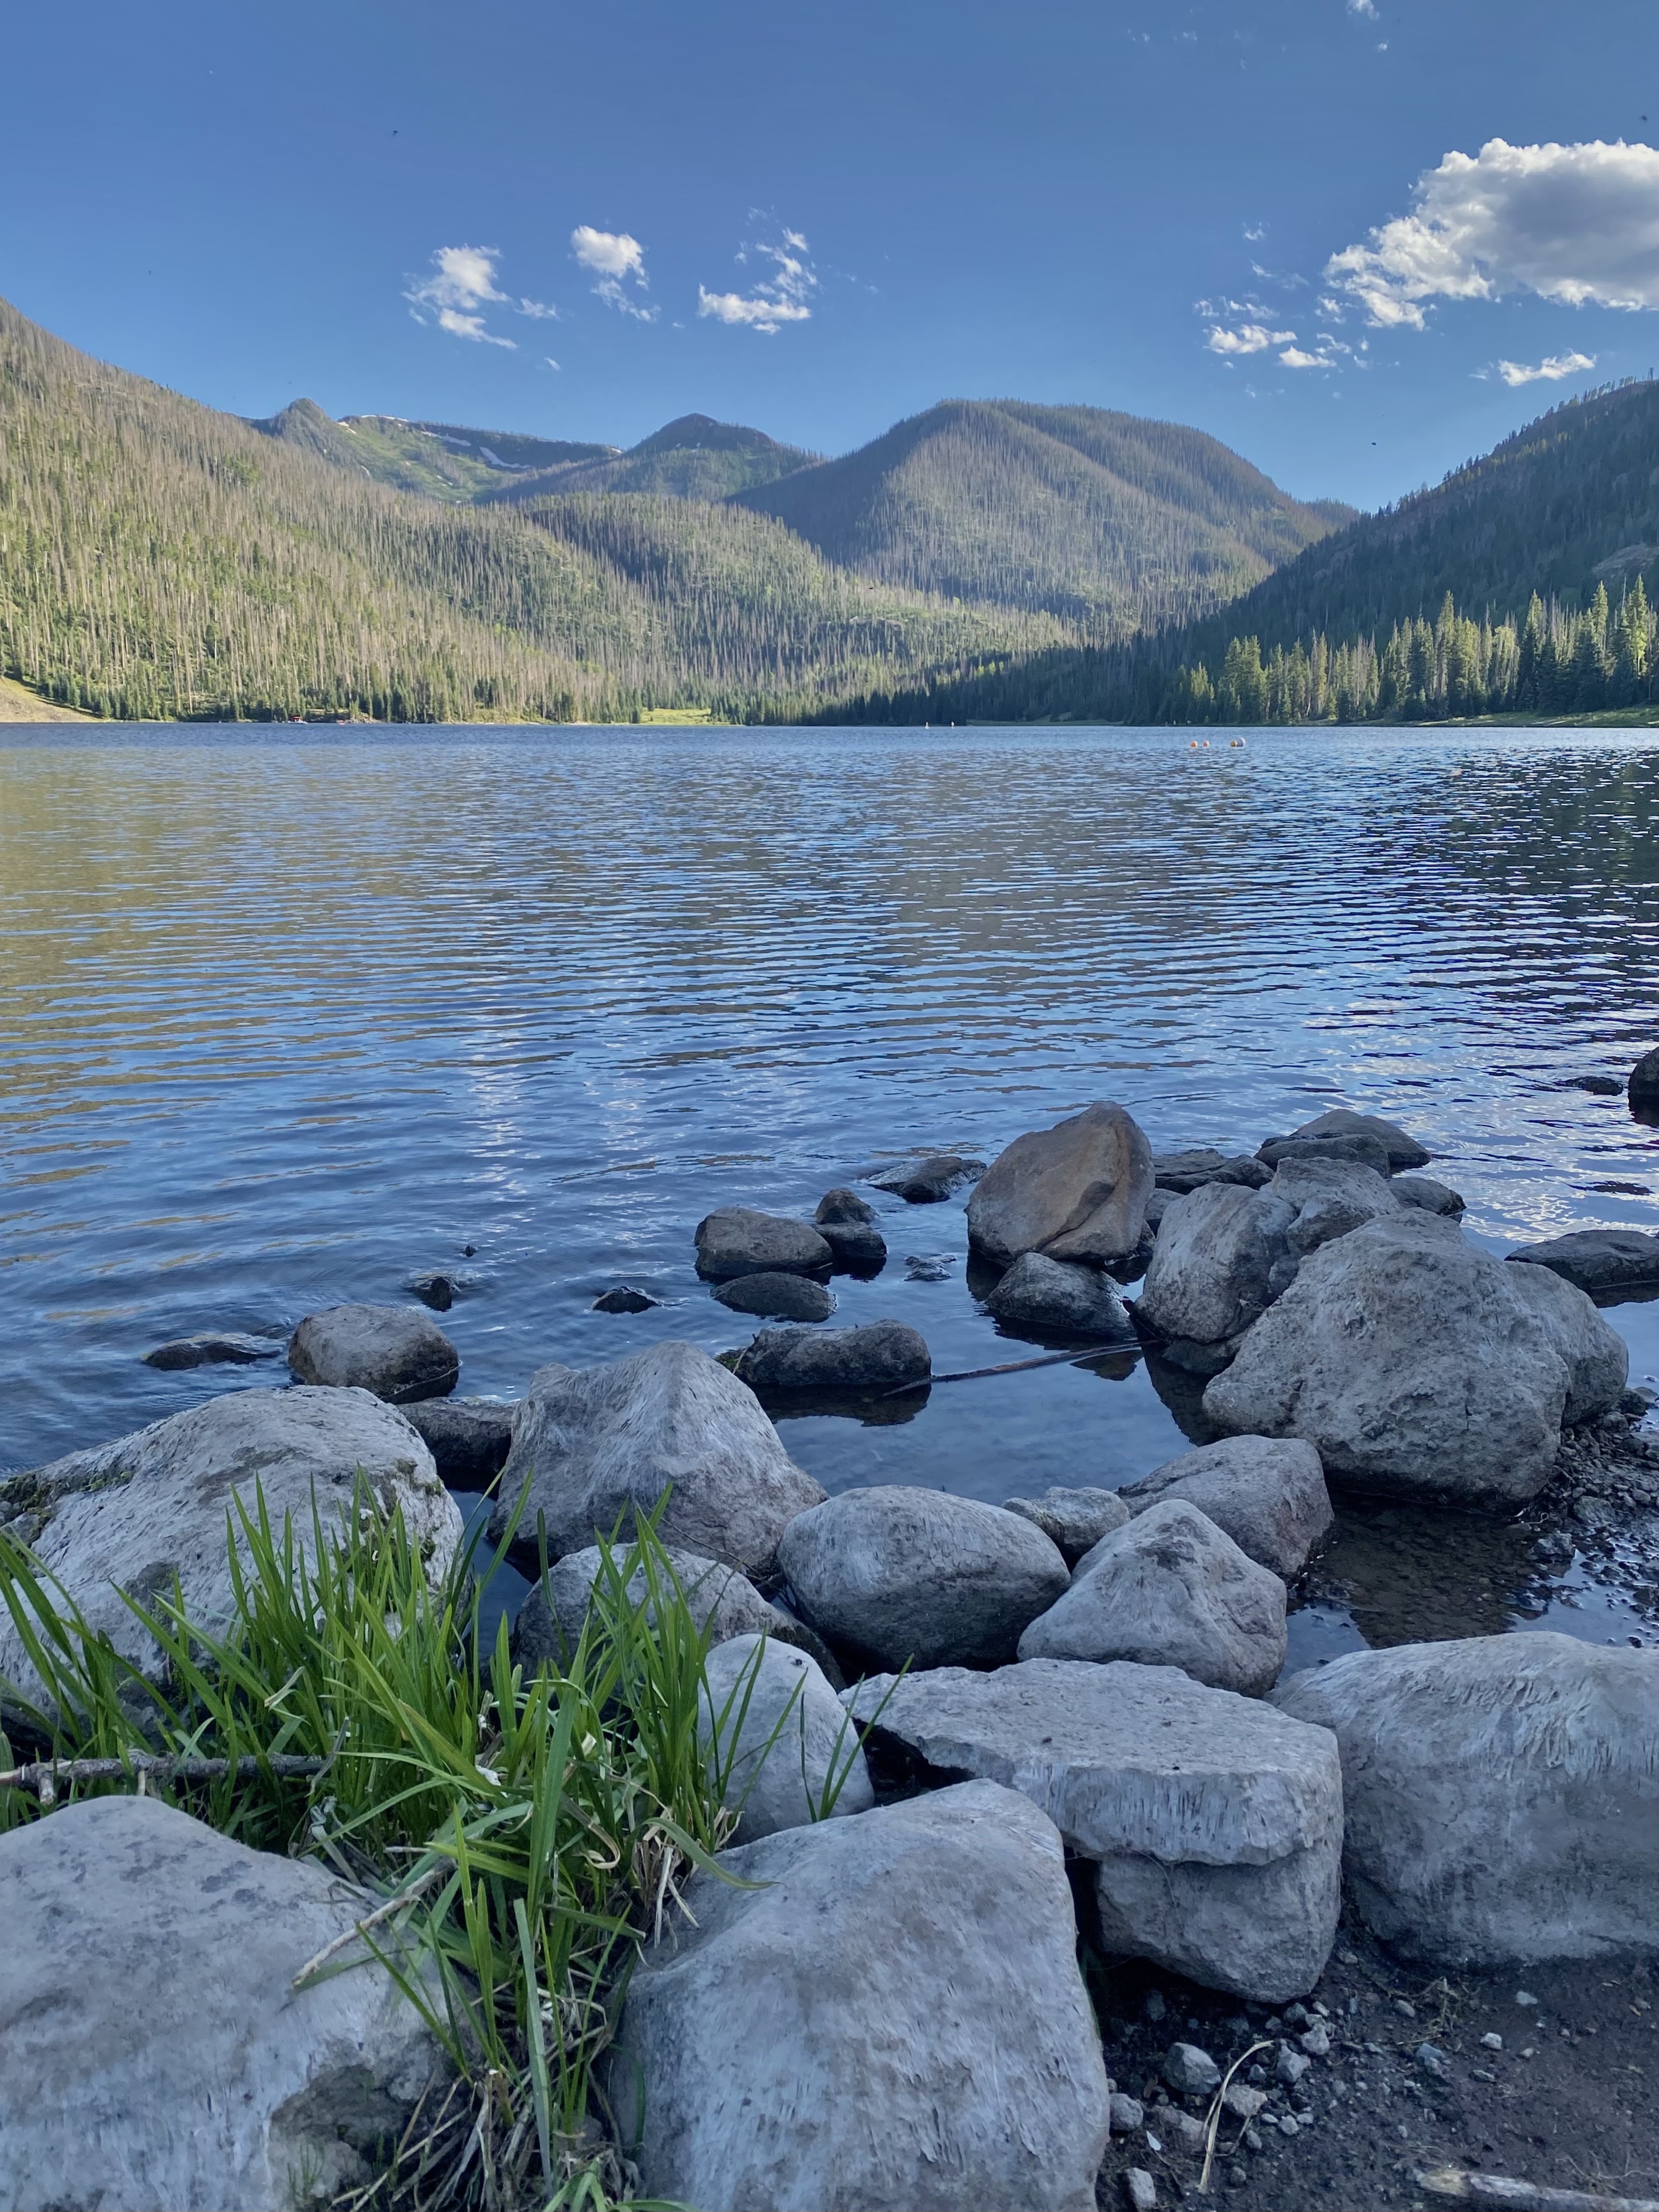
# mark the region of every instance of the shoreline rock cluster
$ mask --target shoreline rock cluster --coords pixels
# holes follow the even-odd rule
[[[953,1154],[902,1164],[880,1187],[916,1205],[966,1188],[970,1249],[999,1274],[984,1303],[1018,1325],[1151,1342],[1196,1379],[1213,1440],[1115,1492],[1079,1486],[995,1505],[905,1485],[825,1493],[791,1458],[758,1394],[897,1389],[932,1373],[926,1341],[896,1321],[838,1330],[806,1318],[765,1329],[728,1364],[672,1339],[598,1367],[543,1366],[515,1407],[453,1399],[460,1363],[427,1312],[345,1306],[307,1317],[289,1344],[292,1389],[239,1391],[0,1486],[0,1517],[142,1667],[158,1658],[119,1597],[180,1581],[204,1618],[225,1608],[224,1515],[258,1482],[274,1516],[347,1513],[361,1479],[416,1529],[435,1579],[460,1538],[445,1472],[498,1479],[489,1533],[550,1566],[517,1620],[515,1656],[532,1668],[580,1636],[605,1538],[652,1512],[709,1641],[705,1736],[741,1823],[720,1878],[700,1871],[629,1980],[611,2060],[613,2108],[641,2115],[627,2148],[647,2192],[699,2206],[1089,2207],[1118,2106],[1078,1963],[1078,1940],[1248,2000],[1285,2006],[1312,1990],[1332,1950],[1343,1894],[1401,1956],[1458,1966],[1659,1951],[1659,1654],[1530,1631],[1358,1652],[1283,1680],[1287,1593],[1333,1522],[1329,1486],[1510,1511],[1537,1496],[1571,1435],[1594,1435],[1626,1401],[1626,1350],[1582,1284],[1611,1280],[1571,1237],[1497,1261],[1462,1235],[1455,1193],[1418,1173],[1430,1156],[1395,1123],[1342,1110],[1244,1153],[1157,1154],[1126,1110],[1104,1102],[980,1164]],[[58,2087],[95,2105],[123,2065],[148,2085],[143,2111],[109,2118],[100,2152],[196,2206],[234,2174],[242,2202],[265,2204],[337,2104],[341,2033],[308,2000],[286,2017],[268,2069],[259,2047],[212,2095],[242,2099],[234,2143],[207,2130],[196,2166],[188,2055],[64,2042]],[[157,1805],[100,1799],[0,1838],[0,1899],[44,1960],[46,1915],[80,1910],[89,1853],[184,1869],[204,1894],[240,1848]],[[697,1270],[735,1310],[770,1314],[887,1256],[869,1201],[837,1188],[808,1224],[732,1206],[698,1224]],[[359,2093],[389,2110],[435,2062],[430,2045],[392,2026],[385,1977],[366,1966],[352,1978],[381,2027],[356,2027]],[[234,2002],[259,2020],[312,1943],[265,1928]],[[0,2078],[32,2079],[21,2011],[45,1966],[0,1978]],[[246,1890],[270,1923],[266,1888],[330,1879],[276,1860]],[[27,1694],[30,1662],[15,1632],[0,1629],[0,1673]],[[1176,2042],[1168,2060],[1192,2098],[1203,2052]],[[199,1968],[187,1947],[166,1968],[166,2006]],[[344,2126],[327,2178],[362,2168]]]

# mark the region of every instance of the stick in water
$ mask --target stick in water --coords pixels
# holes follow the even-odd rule
[[[899,1386],[883,1394],[884,1397],[892,1397],[928,1389],[933,1385],[997,1376],[1063,1363],[1077,1363],[1112,1354],[1139,1353],[1142,1348],[1139,1338],[1127,1338],[1091,1347],[1046,1354],[1017,1361],[946,1374],[933,1374]]]

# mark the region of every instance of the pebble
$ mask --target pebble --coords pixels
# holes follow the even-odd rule
[[[1154,2212],[1158,2203],[1157,2189],[1152,2175],[1144,2169],[1130,2167],[1123,2175],[1124,2195],[1132,2212]]]
[[[1539,2002],[1537,1996],[1523,1990],[1516,1992],[1515,2002],[1517,2006],[1523,2008],[1535,2008]]]
[[[1229,2185],[1238,2189],[1247,2185],[1249,2179],[1248,2170],[1243,2166],[1235,2165],[1228,2170]]]
[[[1144,2108],[1139,2100],[1123,2093],[1115,2091],[1109,2098],[1109,2128],[1113,2134],[1128,2134],[1139,2130],[1144,2124]]]
[[[1255,2126],[1246,2127],[1242,2139],[1248,2148],[1253,2152],[1259,2152],[1263,2147],[1263,2137]]]
[[[1172,2106],[1167,2109],[1164,2116],[1164,2124],[1169,2135],[1178,2148],[1194,2155],[1200,2155],[1206,2147],[1206,2131],[1205,2125],[1194,2117]]]
[[[1285,2045],[1281,2045],[1275,2067],[1275,2078],[1286,2087],[1294,2087],[1310,2069],[1311,2062],[1308,2057]]]
[[[1495,2032],[1487,2032],[1480,2037],[1481,2046],[1491,2051],[1500,2051],[1504,2048],[1502,2035]]]
[[[1395,2011],[1402,2017],[1408,2019],[1417,2018],[1416,2008],[1407,2000],[1397,1997],[1393,2002]]]
[[[1227,2087],[1223,2099],[1224,2108],[1233,2117],[1247,2122],[1255,2121],[1268,2100],[1264,2091],[1234,2082]]]
[[[1416,2046],[1413,2055],[1419,2066],[1434,2079],[1443,2081],[1450,2079],[1450,2069],[1445,2051],[1431,2043],[1425,2042]]]
[[[1471,2066],[1470,2072],[1473,2078],[1486,2082],[1494,2082],[1498,2077],[1490,2069],[1476,2066]]]
[[[1171,2046],[1162,2064],[1163,2078],[1171,2089],[1182,2094],[1204,2095],[1212,2093],[1221,2081],[1220,2069],[1210,2054],[1191,2043],[1177,2042]]]
[[[1329,2029],[1322,2021],[1316,2021],[1297,2039],[1301,2050],[1312,2058],[1323,2058],[1328,2057],[1332,2047]]]
[[[1297,2002],[1285,2007],[1283,2015],[1284,2021],[1292,2028],[1302,2029],[1308,2024],[1310,2015],[1306,2008]]]
[[[1155,2024],[1162,2021],[1166,2017],[1167,2008],[1165,2001],[1160,1990],[1154,1989],[1148,1991],[1144,2000],[1143,2011],[1147,2021]]]
[[[1294,2116],[1286,2113],[1279,2118],[1278,2124],[1281,2133],[1287,2136],[1295,2136],[1299,2131],[1299,2123]]]

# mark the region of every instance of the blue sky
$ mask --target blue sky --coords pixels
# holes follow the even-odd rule
[[[1567,393],[1659,362],[1659,41],[1650,0],[1600,0],[1593,10],[1532,0],[842,0],[806,9],[732,0],[543,0],[151,6],[80,3],[10,10],[0,186],[0,295],[75,343],[222,408],[264,415],[304,392],[333,413],[377,411],[624,444],[694,409],[836,453],[947,395],[1080,402],[1192,422],[1227,441],[1295,492],[1376,504],[1437,477]]]

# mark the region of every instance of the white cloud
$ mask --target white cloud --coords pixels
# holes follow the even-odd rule
[[[1377,11],[1374,0],[1346,0],[1347,12],[1353,15],[1371,21],[1376,20]]]
[[[1546,357],[1536,365],[1525,365],[1502,359],[1496,365],[1498,374],[1507,386],[1514,388],[1540,380],[1557,381],[1595,369],[1597,357],[1576,351]]]
[[[1251,355],[1265,351],[1275,345],[1286,344],[1295,340],[1295,331],[1272,331],[1261,324],[1251,322],[1232,331],[1218,325],[1211,328],[1206,340],[1206,349],[1218,355],[1231,356]]]
[[[1310,353],[1297,346],[1290,345],[1280,353],[1279,359],[1284,365],[1297,369],[1327,367],[1333,365],[1328,355]]]
[[[596,276],[593,291],[607,306],[644,322],[656,319],[657,307],[643,306],[626,288],[631,283],[640,293],[648,289],[642,245],[629,234],[611,234],[582,224],[571,232],[570,246],[579,264]]]
[[[515,342],[489,332],[480,311],[487,303],[505,302],[508,296],[497,289],[495,280],[499,248],[462,246],[437,248],[432,256],[433,270],[422,278],[410,280],[404,296],[417,320],[434,319],[439,328],[457,337],[513,349]]]
[[[1593,304],[1626,309],[1659,308],[1659,149],[1620,141],[1515,147],[1493,138],[1474,157],[1453,150],[1413,186],[1414,211],[1370,231],[1368,242],[1348,246],[1327,264],[1326,280],[1363,305],[1373,325],[1424,328],[1425,302],[1436,299],[1491,299],[1521,289],[1565,305]]]
[[[749,293],[711,293],[700,283],[698,289],[698,314],[729,325],[750,328],[774,335],[785,325],[811,319],[811,296],[819,289],[819,280],[811,264],[807,239],[799,232],[785,228],[780,244],[760,243],[741,246],[736,258],[745,264],[751,253],[771,264],[774,273],[754,283]]]

